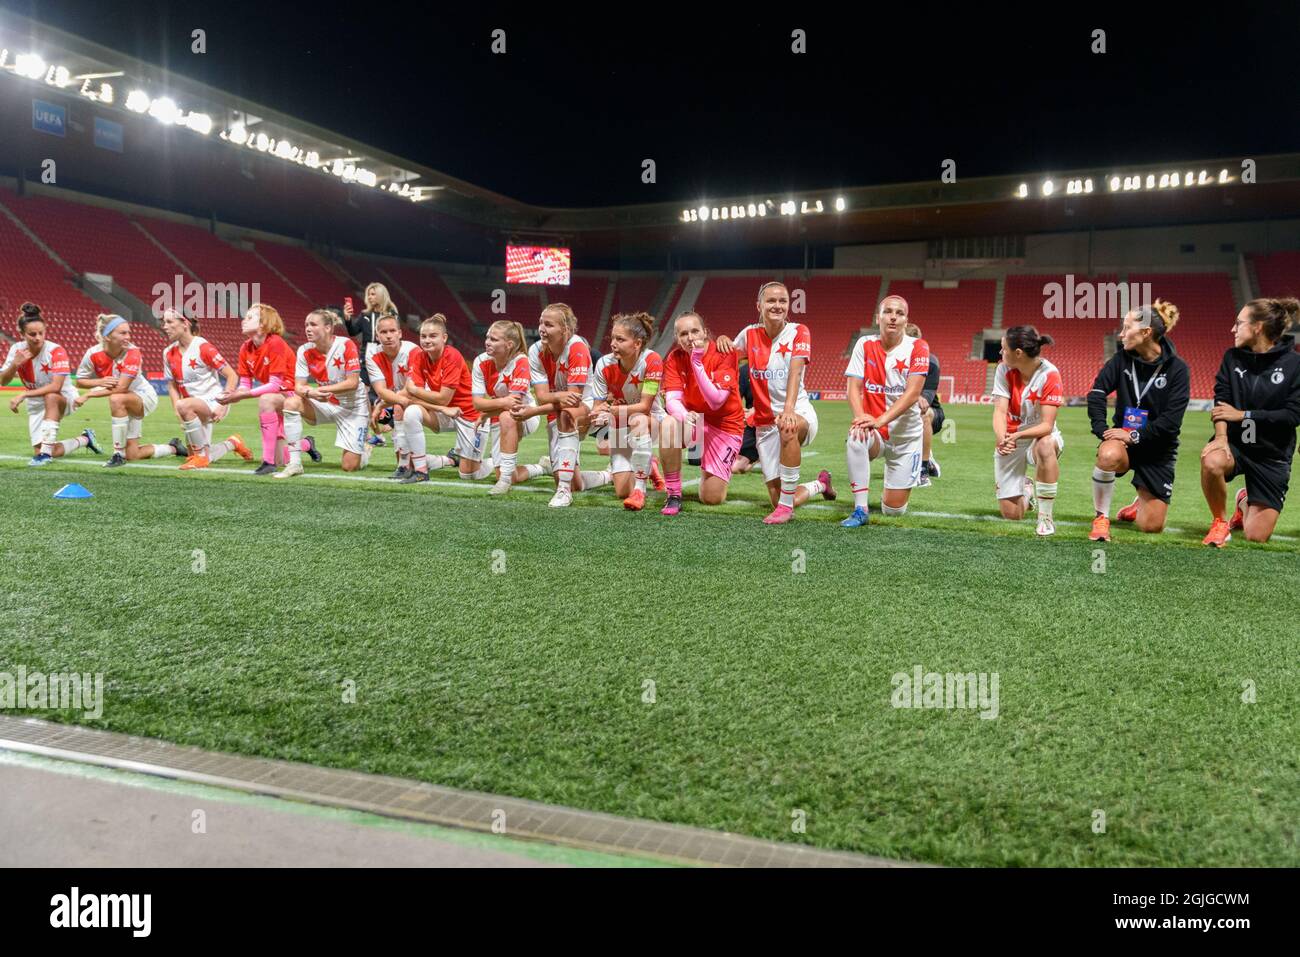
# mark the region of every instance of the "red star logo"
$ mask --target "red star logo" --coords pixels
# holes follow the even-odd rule
[[[333,361],[333,365],[337,368],[342,368],[343,364],[343,361],[341,357],[336,357]]]
[[[780,355],[786,356],[790,354],[791,350],[788,343],[782,343],[776,351]]]
[[[1041,402],[1044,394],[1041,392],[1036,392],[1032,390],[1026,392],[1024,397],[1026,402],[1032,403]]]
[[[407,366],[399,366],[397,370],[399,374],[405,376],[409,374],[409,370]]]
[[[189,365],[191,369],[196,369],[198,364],[196,359],[191,358],[189,361]]]
[[[642,380],[634,374],[629,376],[629,383],[635,387],[641,384]]]
[[[43,363],[41,366],[41,372],[47,374],[49,373],[50,369],[50,365],[47,363]]]
[[[894,370],[901,373],[906,371],[907,365],[906,361],[902,359],[898,359],[893,366]]]

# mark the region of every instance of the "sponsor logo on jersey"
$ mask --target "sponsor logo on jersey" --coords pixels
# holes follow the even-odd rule
[[[788,378],[788,370],[784,368],[776,369],[751,369],[750,374],[751,378],[762,380],[782,380]]]

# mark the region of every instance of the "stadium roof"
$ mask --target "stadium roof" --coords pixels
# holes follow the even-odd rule
[[[1243,181],[1243,156],[1134,165],[1130,167],[1080,169],[942,181],[939,172],[929,181],[761,195],[699,197],[692,205],[670,202],[578,209],[528,204],[234,95],[11,12],[0,11],[0,62],[16,82],[94,101],[97,110],[143,113],[183,128],[176,134],[207,138],[214,149],[244,150],[261,162],[298,164],[301,176],[335,176],[361,189],[392,193],[392,202],[413,201],[438,213],[510,237],[568,241],[593,254],[655,249],[862,243],[1143,225],[1286,217],[1300,214],[1300,153],[1254,157],[1253,183]],[[114,87],[111,103],[99,97],[104,83]],[[1049,196],[1042,189],[1049,178],[1054,188]]]

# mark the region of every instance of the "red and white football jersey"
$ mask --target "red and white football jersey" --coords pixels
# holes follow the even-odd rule
[[[412,356],[410,380],[416,386],[436,393],[449,386],[454,390],[448,405],[459,408],[462,418],[468,421],[477,421],[481,414],[473,405],[473,379],[468,365],[459,350],[447,343],[436,361],[430,359],[427,353],[419,349]]]
[[[569,340],[558,358],[552,355],[540,340],[532,344],[528,356],[532,385],[547,385],[548,391],[557,392],[575,388],[582,390],[587,383],[591,369],[591,356],[589,346],[583,337],[574,334]]]
[[[590,380],[590,398],[594,401],[614,401],[624,404],[635,404],[642,400],[643,383],[655,383],[654,390],[662,382],[664,367],[661,357],[654,350],[646,349],[641,352],[630,370],[624,370],[617,356],[613,352],[604,354],[597,362]]]
[[[474,361],[472,371],[472,395],[482,397],[503,398],[512,393],[518,393],[525,396],[527,402],[532,403],[530,362],[528,358],[521,354],[508,361],[504,369],[498,370],[494,360],[484,351],[478,355]]]
[[[397,357],[389,358],[382,348],[368,353],[366,361],[367,369],[371,382],[383,381],[390,391],[400,391],[411,376],[413,353],[419,352],[418,344],[404,340],[399,343]]]
[[[925,340],[905,335],[893,349],[886,351],[878,335],[862,336],[853,348],[844,376],[863,379],[865,411],[873,417],[879,417],[903,394],[912,376],[925,376],[929,369],[930,348]],[[888,440],[892,432],[897,439],[905,441],[920,433],[922,421],[918,406],[914,405],[880,431],[882,438]]]
[[[266,336],[259,346],[251,338],[244,341],[241,345],[237,363],[237,372],[240,378],[267,385],[274,376],[281,376],[282,394],[293,394],[294,388],[295,354],[283,338],[274,333]]]
[[[795,358],[811,359],[811,337],[807,327],[799,323],[787,322],[774,340],[770,338],[763,324],[757,323],[745,327],[734,340],[735,348],[747,357],[750,379],[755,426],[773,425],[777,416],[786,410],[790,364]],[[805,376],[801,376],[799,389],[791,412],[811,407],[804,384]]]
[[[78,392],[70,376],[70,360],[64,347],[46,339],[39,354],[18,365],[14,371],[26,389],[38,388],[49,384],[55,376],[66,376],[61,392],[69,400],[76,399]],[[25,342],[20,341],[11,345],[4,366],[12,365],[15,354],[21,349],[26,350]],[[27,401],[44,402],[43,398],[39,398]]]
[[[1018,370],[1008,369],[1005,363],[998,363],[992,395],[1008,399],[1008,419],[1007,431],[1010,435],[1023,427],[1030,427],[1042,421],[1042,406],[1060,406],[1064,404],[1064,393],[1062,379],[1058,370],[1050,361],[1042,359],[1039,366],[1026,382]]]
[[[295,372],[295,379],[303,381],[310,379],[322,386],[341,382],[350,375],[357,374],[357,388],[350,392],[334,394],[329,397],[330,404],[336,404],[348,410],[364,412],[367,406],[367,391],[359,376],[360,366],[359,354],[355,342],[344,336],[334,336],[327,352],[323,353],[308,341],[298,348]]]
[[[85,353],[77,371],[77,377],[88,377],[103,378],[111,376],[132,376],[129,390],[147,398],[157,398],[157,393],[143,372],[143,367],[141,350],[130,343],[120,356],[113,358],[104,350],[102,345],[96,344]]]
[[[227,362],[214,345],[196,335],[184,350],[177,341],[165,347],[163,352],[164,378],[176,384],[179,394],[184,398],[193,397],[211,399],[224,392],[224,385],[218,373],[227,366]]]

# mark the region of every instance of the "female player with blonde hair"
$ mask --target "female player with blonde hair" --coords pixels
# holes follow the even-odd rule
[[[589,411],[583,400],[591,372],[591,357],[589,345],[577,332],[577,317],[568,305],[556,302],[543,309],[539,317],[538,330],[539,337],[528,352],[532,387],[536,394],[535,404],[509,413],[518,423],[545,414],[547,418],[549,453],[557,490],[548,504],[552,507],[566,507],[572,503],[572,491],[595,488],[612,481],[609,471],[579,472],[579,448],[590,424]]]
[[[756,305],[759,320],[743,328],[734,340],[719,336],[716,346],[724,354],[735,348],[748,364],[754,408],[754,422],[760,462],[773,510],[763,521],[767,524],[783,524],[791,520],[794,508],[818,493],[831,500],[836,496],[829,484],[829,473],[822,471],[816,481],[800,484],[801,448],[814,442],[819,420],[805,389],[803,373],[811,357],[811,337],[807,326],[789,320],[790,299],[787,287],[781,282],[767,282],[759,288]]]
[[[237,373],[213,345],[198,334],[199,321],[185,316],[175,309],[166,309],[161,320],[163,331],[170,341],[162,353],[164,372],[174,411],[182,424],[190,457],[179,467],[184,470],[203,469],[232,450],[249,462],[253,456],[238,434],[232,434],[224,441],[213,445],[211,441],[212,425],[226,416],[230,407],[217,401],[219,394],[235,391],[238,384]],[[221,385],[221,378],[225,378],[225,390]]]
[[[1157,299],[1154,303],[1126,314],[1119,335],[1120,347],[1097,375],[1087,398],[1092,431],[1100,441],[1093,470],[1093,498],[1095,515],[1088,539],[1095,541],[1110,541],[1110,513],[1116,477],[1132,470],[1137,499],[1117,514],[1120,522],[1134,522],[1142,532],[1155,533],[1163,530],[1172,493],[1181,425],[1190,398],[1190,374],[1187,364],[1176,353],[1168,334],[1178,322],[1179,312],[1174,304]],[[1113,419],[1108,428],[1106,417],[1107,395],[1116,394]]]
[[[284,430],[288,462],[274,477],[280,480],[304,474],[301,459],[302,422],[334,422],[336,429],[336,446],[342,450],[341,467],[344,472],[358,471],[368,463],[370,449],[366,442],[368,430],[366,389],[360,380],[361,363],[356,344],[349,338],[335,334],[335,314],[322,308],[308,313],[304,323],[306,342],[298,348],[294,377],[294,394],[284,397]]]
[[[498,320],[490,326],[485,338],[485,349],[474,360],[472,371],[472,404],[480,414],[478,429],[485,433],[476,440],[478,447],[490,451],[491,461],[498,467],[498,479],[488,494],[499,495],[508,493],[512,485],[545,474],[545,464],[520,466],[516,463],[520,440],[538,429],[539,419],[535,416],[516,417],[513,413],[528,408],[531,397],[531,368],[525,349],[525,337],[522,325],[516,321]]]
[[[1055,534],[1053,510],[1059,475],[1059,456],[1065,443],[1056,425],[1057,411],[1064,401],[1062,380],[1058,369],[1040,355],[1041,349],[1053,343],[1051,336],[1040,335],[1033,326],[1021,325],[1007,329],[1002,340],[1002,361],[995,371],[993,427],[995,438],[994,464],[996,493],[1002,518],[1018,520],[1037,502],[1039,517],[1036,531],[1041,537]],[[1035,468],[1035,480],[1028,479],[1029,467]]]
[[[364,362],[371,391],[379,398],[370,411],[370,426],[375,429],[386,412],[391,416],[398,467],[390,477],[403,482],[412,474],[411,461],[403,420],[408,399],[404,388],[410,377],[419,346],[402,338],[400,320],[394,315],[384,315],[375,326],[378,346]]]
[[[590,390],[586,399],[592,426],[609,428],[609,452],[615,492],[628,510],[639,511],[644,507],[647,481],[650,475],[653,446],[652,423],[662,419],[663,413],[658,397],[663,371],[663,359],[647,345],[653,332],[653,319],[645,312],[615,315],[611,321],[610,352],[602,356],[593,369]]]
[[[84,446],[98,453],[94,431],[88,428],[75,438],[57,441],[59,423],[76,409],[78,394],[70,374],[70,362],[65,348],[46,338],[46,324],[39,306],[27,301],[22,305],[17,327],[21,339],[12,345],[0,373],[0,383],[6,383],[16,374],[24,387],[9,401],[11,412],[17,414],[20,406],[26,403],[29,420],[29,435],[35,453],[28,465],[41,467]]]
[[[130,342],[130,322],[121,316],[105,314],[98,317],[96,333],[99,342],[85,353],[77,373],[77,386],[90,390],[78,397],[76,404],[80,405],[93,398],[107,398],[111,416],[113,452],[105,467],[120,467],[131,461],[172,456],[187,457],[185,447],[178,437],[165,444],[141,444],[143,418],[157,408],[159,396],[144,374],[141,350]]]
[[[262,461],[253,474],[264,476],[275,474],[278,465],[287,463],[288,458],[284,448],[283,410],[286,398],[294,392],[295,354],[284,339],[285,327],[279,312],[269,304],[255,303],[247,311],[241,323],[241,331],[246,337],[240,348],[237,364],[239,387],[217,396],[217,402],[226,405],[252,398],[257,399],[261,439]],[[316,461],[321,458],[311,437],[304,437],[299,447]]]

